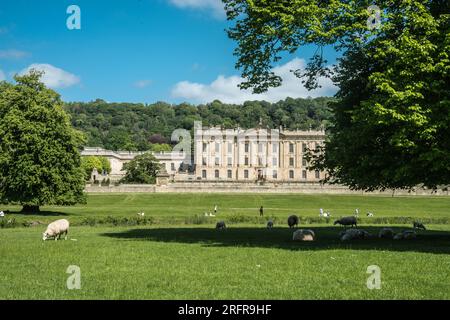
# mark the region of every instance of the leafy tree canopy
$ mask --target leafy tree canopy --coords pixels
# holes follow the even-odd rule
[[[83,135],[72,128],[69,118],[63,109],[63,104],[58,94],[48,88],[40,81],[41,73],[32,70],[29,75],[15,76],[16,84],[0,82],[0,203],[21,203],[24,207],[24,211],[38,211],[40,205],[69,205],[86,201],[83,193],[84,187],[84,172],[80,166],[81,162],[79,150],[84,142]]]
[[[109,174],[111,171],[111,166],[109,160],[105,157],[90,156],[86,156],[81,158],[81,165],[85,173],[85,179],[88,180],[90,179],[92,172],[94,168],[96,168],[100,175],[103,171]]]
[[[318,49],[311,59],[306,70],[292,70],[309,89],[317,87],[318,76],[329,76],[339,88],[337,102],[332,104],[333,117],[329,129],[329,140],[325,145],[325,154],[313,156],[316,169],[328,170],[330,175],[327,181],[346,184],[355,189],[372,190],[380,188],[411,188],[420,184],[434,188],[450,183],[450,89],[450,2],[446,0],[381,0],[375,2],[381,10],[379,24],[374,20],[373,11],[368,10],[373,1],[263,0],[224,0],[229,20],[234,22],[228,33],[238,44],[236,51],[238,59],[236,66],[241,69],[245,79],[240,88],[251,88],[256,92],[262,92],[273,86],[280,86],[282,79],[271,71],[274,64],[281,59],[282,53],[294,53],[306,45],[316,44]],[[332,46],[343,54],[335,66],[329,66],[321,51],[324,46]]]
[[[233,128],[239,126],[243,128],[251,128],[258,125],[260,118],[263,120],[263,124],[273,128],[283,127],[291,130],[327,127],[331,118],[331,113],[327,105],[333,99],[327,98],[303,99],[288,98],[275,104],[262,101],[249,101],[241,105],[233,104],[226,104],[216,100],[210,103],[196,106],[186,104],[172,105],[161,102],[149,105],[125,103],[107,103],[101,100],[85,103],[74,102],[65,104],[65,108],[71,116],[73,126],[86,134],[87,138],[86,146],[101,147],[112,150],[126,150],[133,151],[162,150],[160,145],[170,143],[171,134],[176,129],[182,128],[188,130],[193,130],[194,121],[201,121],[206,126],[222,126],[226,128]],[[162,151],[166,150],[168,146],[164,146]]]
[[[125,163],[122,170],[126,171],[126,175],[121,179],[121,182],[126,183],[154,184],[156,181],[156,176],[160,169],[160,165],[157,159],[150,153],[146,153],[136,156],[134,159],[127,163]]]

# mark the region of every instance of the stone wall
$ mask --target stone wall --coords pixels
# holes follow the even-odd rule
[[[116,186],[115,185],[105,186],[86,185],[85,191],[89,193],[152,193],[156,192],[156,185],[142,185],[138,184],[134,185],[127,185],[123,184]]]
[[[372,195],[378,195],[393,196],[392,190],[369,192],[353,191],[344,186],[334,185],[324,185],[317,183],[286,183],[278,184],[268,183],[264,184],[246,183],[206,182],[201,182],[193,181],[191,182],[178,182],[160,186],[152,185],[139,185],[141,184],[110,186],[108,187],[87,185],[85,191],[91,193],[188,193],[192,192],[211,193],[283,193],[316,194],[339,194]],[[394,193],[395,196],[399,195],[448,196],[450,192],[440,190],[434,193],[430,190],[418,189],[411,192],[397,189]]]

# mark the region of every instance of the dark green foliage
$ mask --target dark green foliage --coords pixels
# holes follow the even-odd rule
[[[264,125],[274,128],[281,126],[287,129],[316,129],[322,126],[326,127],[330,121],[331,115],[327,105],[331,98],[300,99],[287,98],[286,100],[275,103],[270,103],[262,101],[249,101],[241,105],[225,104],[217,100],[205,105],[194,106],[187,104],[171,105],[160,102],[151,105],[122,103],[107,103],[102,100],[86,103],[67,103],[65,109],[71,114],[73,126],[87,134],[87,146],[102,147],[113,150],[136,150],[143,151],[152,150],[159,151],[168,149],[157,145],[163,145],[169,143],[172,132],[176,129],[181,128],[193,130],[194,121],[202,121],[205,126],[222,126],[226,128],[233,128],[239,126],[243,128],[249,128],[257,126],[261,118]]]
[[[156,175],[160,169],[160,165],[156,158],[150,153],[146,153],[141,155],[136,156],[131,162],[125,163],[122,170],[126,171],[126,175],[121,179],[121,182],[126,183],[154,184],[156,181]]]
[[[0,81],[0,203],[20,203],[27,210],[31,208],[37,211],[41,205],[70,205],[85,201],[84,192],[84,173],[82,169],[79,151],[84,142],[82,133],[73,129],[68,116],[64,110],[59,95],[39,81],[41,73],[33,71],[28,75],[15,77],[16,85]]]
[[[292,70],[311,89],[315,88],[319,77],[330,76],[338,87],[337,100],[331,107],[333,114],[332,123],[329,127],[329,140],[325,145],[325,153],[314,159],[313,169],[327,170],[329,174],[326,181],[346,184],[353,189],[372,190],[389,188],[393,189],[402,188],[409,189],[422,184],[430,189],[443,188],[450,183],[450,73],[450,2],[441,0],[318,1],[314,0],[267,1],[223,0],[226,5],[228,19],[234,23],[228,30],[229,36],[238,43],[235,52],[237,59],[236,67],[241,70],[244,81],[239,87],[259,93],[281,84],[281,79],[271,72],[274,64],[281,59],[283,52],[292,54],[306,45],[317,45],[318,49],[309,62],[306,70]],[[323,46],[329,46],[343,54],[336,65],[329,67],[322,53]],[[371,28],[367,21],[374,21],[367,7],[375,3],[380,8],[381,18],[378,28]]]

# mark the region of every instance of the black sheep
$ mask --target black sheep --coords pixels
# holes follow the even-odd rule
[[[288,224],[289,228],[291,228],[295,226],[298,226],[299,219],[296,215],[292,215],[288,217]]]
[[[344,217],[340,219],[335,221],[334,224],[334,225],[339,224],[345,226],[353,226],[357,227],[357,218],[354,216],[347,216],[349,217]]]

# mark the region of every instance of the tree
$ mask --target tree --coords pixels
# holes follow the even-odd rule
[[[172,151],[172,147],[170,145],[166,144],[161,144],[155,143],[150,146],[150,150],[153,152],[168,152]]]
[[[72,125],[77,129],[85,133],[87,139],[86,146],[99,147],[115,150],[130,150],[147,151],[152,150],[152,144],[169,144],[172,132],[176,129],[183,128],[193,132],[194,121],[202,121],[205,126],[219,125],[228,128],[250,128],[258,125],[260,116],[265,125],[278,127],[282,125],[286,129],[308,129],[311,122],[314,129],[329,122],[331,114],[328,110],[327,103],[332,98],[300,99],[288,99],[274,103],[262,101],[253,101],[242,105],[226,104],[216,100],[205,105],[194,106],[185,104],[175,105],[170,105],[159,102],[155,104],[147,105],[132,103],[107,103],[101,100],[86,103],[78,102],[65,103],[65,108],[72,118]],[[313,118],[309,118],[310,108],[314,108]],[[253,112],[257,112],[256,116]]]
[[[81,162],[81,166],[83,169],[85,173],[85,179],[88,180],[90,179],[92,172],[94,168],[101,174],[104,170],[107,174],[111,172],[111,167],[110,163],[106,157],[88,156],[84,157],[82,157]]]
[[[40,80],[42,73],[33,70],[27,75],[15,76],[16,85],[4,82],[0,83],[0,203],[21,203],[24,212],[38,212],[41,205],[71,205],[85,201],[84,191],[84,173],[81,167],[80,150],[84,142],[83,135],[71,127],[68,115],[64,112],[60,98],[58,94],[44,85]]]
[[[124,164],[122,171],[126,171],[125,176],[121,180],[121,182],[128,183],[155,184],[156,180],[156,176],[160,169],[160,165],[156,158],[150,153],[146,153],[137,156],[129,162]]]
[[[105,157],[100,157],[101,165],[102,165],[101,170],[106,172],[108,175],[111,172],[112,168],[111,169],[111,164],[107,158]]]
[[[450,130],[450,14],[450,3],[443,0],[381,0],[376,3],[381,8],[380,20],[376,21],[368,8],[371,1],[311,1],[301,0],[279,1],[263,1],[225,0],[229,20],[235,21],[235,25],[229,29],[229,36],[239,43],[235,53],[238,57],[237,67],[241,68],[245,80],[240,86],[245,89],[252,88],[254,92],[262,92],[271,87],[280,85],[282,79],[272,72],[273,64],[279,60],[283,52],[293,53],[303,46],[313,44],[318,46],[306,69],[294,71],[308,89],[315,89],[318,85],[318,77],[330,76],[339,89],[336,102],[330,104],[333,115],[323,153],[311,153],[313,169],[328,170],[329,176],[325,181],[345,184],[354,189],[369,190],[391,188],[412,188],[420,184],[430,188],[446,185],[450,182],[450,142],[447,137]],[[343,53],[336,66],[328,66],[321,48],[328,45]]]

